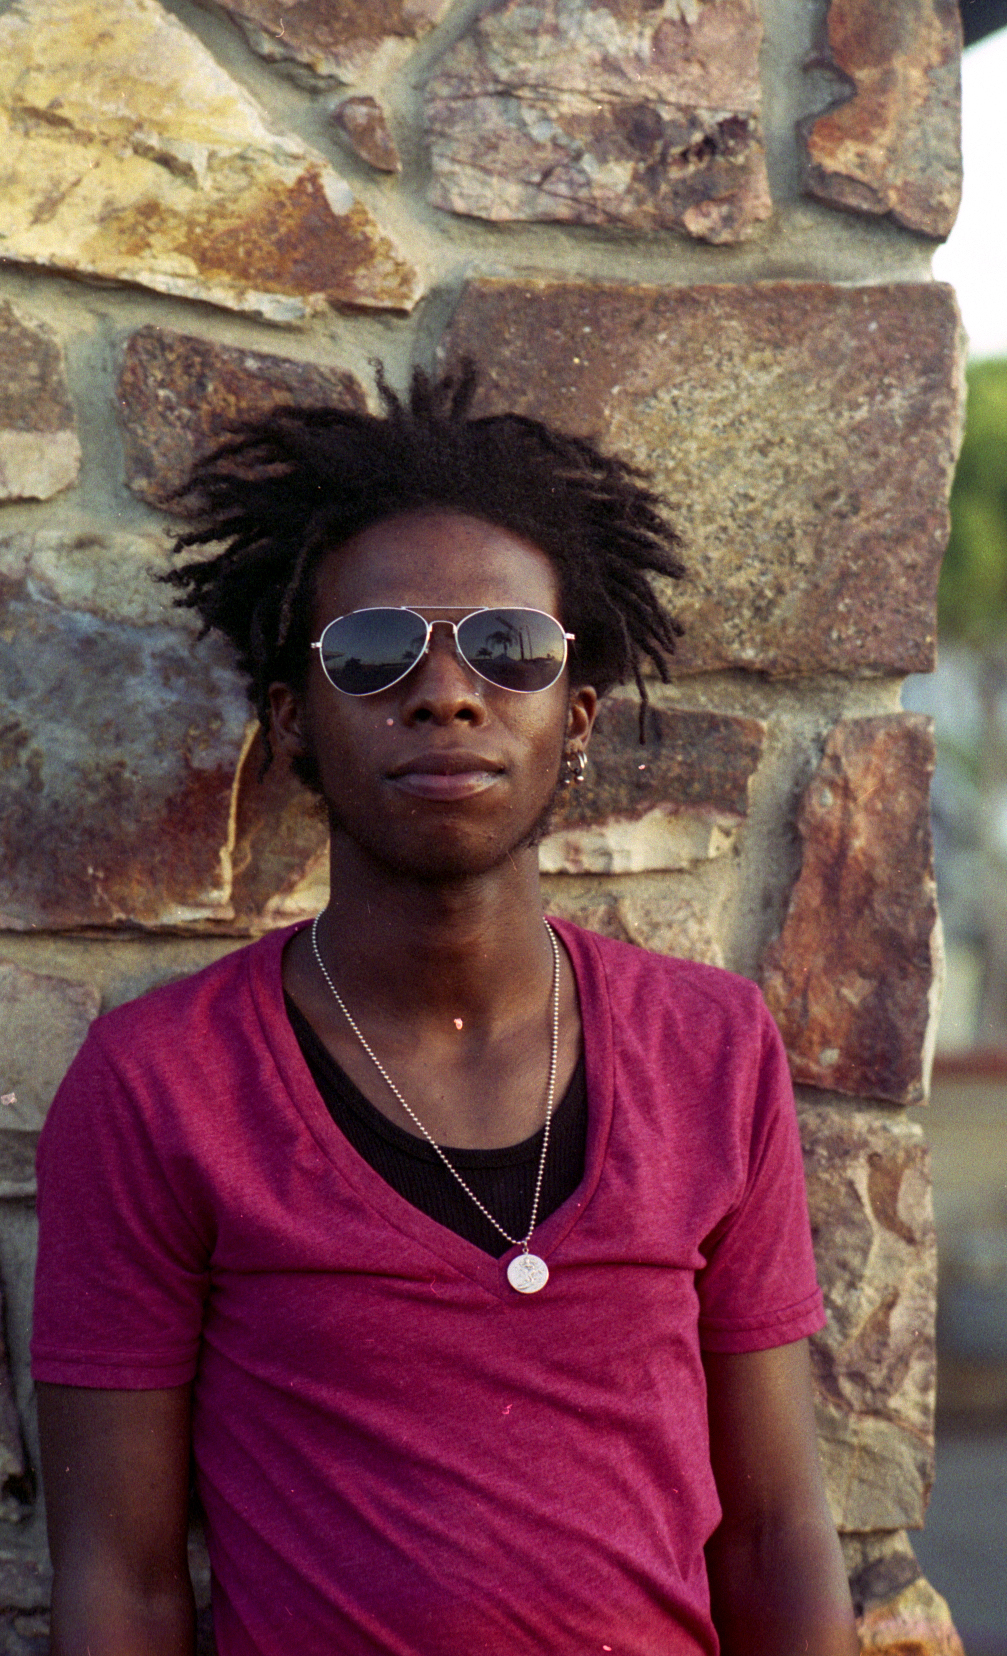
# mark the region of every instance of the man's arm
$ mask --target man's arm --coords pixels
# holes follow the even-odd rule
[[[841,1550],[826,1499],[817,1450],[806,1340],[773,1349],[739,1354],[704,1354],[711,1438],[711,1458],[724,1518],[706,1547],[714,1621],[726,1656],[857,1656],[858,1642]]]
[[[101,1390],[40,1383],[38,1387],[43,1479],[53,1571],[52,1656],[192,1656],[194,1645],[194,1605],[186,1553],[190,1449],[191,1386],[147,1391]]]

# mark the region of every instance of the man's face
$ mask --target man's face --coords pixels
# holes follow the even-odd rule
[[[572,737],[587,741],[597,700],[589,686],[571,692],[567,672],[549,689],[523,694],[497,687],[481,678],[458,656],[449,627],[434,627],[428,652],[406,676],[388,690],[354,698],[330,685],[314,650],[303,695],[277,684],[271,690],[275,736],[286,752],[312,757],[331,819],[336,855],[341,837],[390,870],[436,880],[486,873],[527,844],[554,794],[565,744]],[[330,619],[372,606],[409,606],[428,620],[459,620],[466,609],[525,606],[560,617],[558,582],[550,559],[538,548],[511,532],[470,516],[434,509],[399,515],[373,525],[324,558],[317,571],[312,634],[317,639]]]

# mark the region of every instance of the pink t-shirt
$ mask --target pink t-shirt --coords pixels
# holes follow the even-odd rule
[[[534,1233],[552,1276],[542,1293],[521,1297],[506,1284],[507,1253],[498,1261],[406,1202],[352,1149],[324,1108],[282,1006],[283,931],[98,1020],[54,1102],[39,1148],[40,1243],[33,1352],[36,1379],[78,1386],[142,1389],[194,1382],[194,1451],[214,1573],[214,1620],[221,1656],[602,1656],[715,1656],[703,1548],[720,1515],[709,1459],[701,1349],[733,1353],[791,1342],[821,1327],[794,1107],[782,1044],[755,987],[731,974],[651,954],[557,922],[577,976],[584,1027],[589,1123],[584,1182]]]

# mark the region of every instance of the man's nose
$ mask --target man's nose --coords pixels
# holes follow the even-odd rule
[[[466,722],[481,722],[486,717],[482,693],[483,680],[463,659],[458,650],[453,626],[447,621],[434,621],[427,651],[403,681],[404,692],[403,715],[408,720],[448,723],[457,717]]]

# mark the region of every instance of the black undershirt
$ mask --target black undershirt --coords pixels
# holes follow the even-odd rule
[[[338,1128],[369,1165],[412,1205],[493,1256],[498,1258],[511,1247],[481,1214],[426,1141],[398,1127],[371,1104],[333,1058],[290,997],[285,995],[286,1012],[320,1095]],[[444,1147],[446,1154],[478,1197],[511,1236],[524,1237],[528,1227],[544,1131],[540,1130],[517,1145],[484,1150]],[[587,1101],[584,1059],[581,1054],[566,1092],[554,1110],[538,1214],[539,1224],[568,1199],[583,1179],[586,1147]]]

